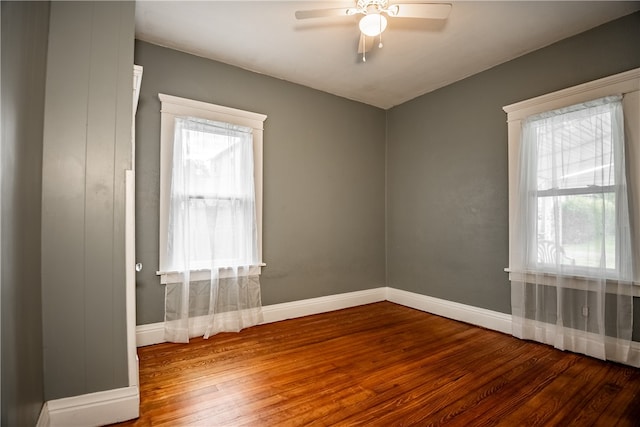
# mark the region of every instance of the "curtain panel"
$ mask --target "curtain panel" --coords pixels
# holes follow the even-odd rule
[[[179,277],[178,283],[167,283],[165,293],[165,339],[175,342],[188,342],[190,337],[201,335],[207,338],[214,333],[236,331],[260,323],[262,319],[258,253],[252,134],[251,128],[189,117],[176,117],[175,122],[167,247],[167,268]],[[198,271],[197,278],[191,278]],[[203,271],[206,279],[202,281]]]
[[[511,266],[513,333],[516,337],[534,340],[553,345],[558,349],[578,352],[602,359],[629,360],[633,320],[633,283],[631,239],[625,165],[625,144],[621,96],[600,99],[529,117],[523,123],[520,149],[517,211],[511,249]]]

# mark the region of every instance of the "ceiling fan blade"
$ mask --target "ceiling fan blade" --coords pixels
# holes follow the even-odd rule
[[[374,37],[368,37],[366,36],[362,33],[360,33],[360,38],[358,44],[358,54],[366,53],[367,52],[371,51],[374,45]]]
[[[408,18],[435,19],[445,19],[449,16],[452,6],[451,4],[445,3],[398,3],[390,6],[388,15],[393,17]]]
[[[295,12],[295,17],[300,20],[301,19],[320,18],[329,17],[352,16],[347,12],[354,9],[352,8],[329,8],[331,9],[326,9],[304,10]]]

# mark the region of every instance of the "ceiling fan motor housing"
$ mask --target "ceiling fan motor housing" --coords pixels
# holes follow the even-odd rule
[[[378,13],[387,9],[388,4],[388,0],[357,0],[357,7],[360,12],[365,14],[370,13]]]

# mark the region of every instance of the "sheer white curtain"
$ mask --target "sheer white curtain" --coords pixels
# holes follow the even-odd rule
[[[511,262],[513,332],[515,336],[547,343],[563,350],[570,350],[599,358],[628,362],[633,321],[632,260],[625,164],[623,115],[621,97],[609,97],[530,117],[523,123],[519,169],[520,173],[518,209],[512,243]]]
[[[216,333],[236,331],[257,324],[262,320],[255,198],[252,129],[224,123],[191,118],[175,118],[175,137],[174,137],[167,252],[167,265],[180,279],[178,283],[167,283],[166,288],[165,313],[165,339],[175,342],[187,342],[190,337],[202,335],[206,338]]]

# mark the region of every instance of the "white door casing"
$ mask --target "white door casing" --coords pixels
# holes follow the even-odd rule
[[[133,113],[131,143],[131,169],[125,172],[126,187],[125,236],[126,282],[126,311],[128,370],[129,386],[138,386],[139,382],[138,365],[138,359],[136,349],[136,271],[135,248],[135,119],[143,70],[141,66],[134,65],[133,94]]]

